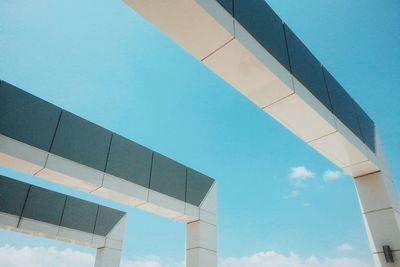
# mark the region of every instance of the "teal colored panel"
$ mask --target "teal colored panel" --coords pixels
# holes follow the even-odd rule
[[[61,219],[66,198],[66,196],[62,194],[45,189],[34,186],[31,186],[26,203],[25,207],[22,214],[22,217],[28,218],[56,225],[60,225]]]
[[[361,140],[363,139],[353,104],[353,100],[350,96],[345,90],[327,70],[323,67],[326,82],[331,101],[332,107],[332,111],[340,121],[344,124]]]
[[[265,0],[234,0],[234,17],[270,54],[274,57],[288,70],[290,70],[289,62],[284,32],[283,23],[279,17],[266,2]]]
[[[67,111],[63,111],[61,117],[52,148],[51,147],[51,152],[57,155],[101,171],[105,170],[109,147],[111,140],[111,132],[99,126],[77,116]]]
[[[149,187],[150,176],[152,157],[152,151],[136,143],[118,135],[114,134],[112,140],[107,165],[106,172],[113,175],[145,187]]]
[[[20,89],[8,83],[1,81],[0,86],[0,133],[4,135],[30,145],[46,151],[49,151],[55,132],[59,118],[61,113],[61,109]]]
[[[210,189],[214,181],[215,180],[211,178],[191,169],[188,169],[187,178],[187,185],[186,202],[187,202],[196,206],[199,206]]]
[[[99,209],[96,223],[94,231],[94,235],[95,234],[103,236],[106,236],[120,220],[125,214],[125,212],[124,212],[107,207],[101,206],[100,205]]]
[[[374,152],[376,152],[375,141],[375,125],[373,121],[363,109],[354,101],[353,102],[353,103],[357,116],[358,121],[360,126],[363,138],[364,143]]]
[[[98,209],[99,205],[86,201],[68,196],[66,200],[63,216],[62,217],[61,226],[90,233],[93,233]]]
[[[0,175],[0,212],[8,213],[12,215],[21,216],[25,201],[27,197],[30,185],[16,180],[5,177]]]
[[[152,169],[151,178],[150,188],[161,193],[165,194],[180,200],[185,201],[186,181],[186,167],[164,156],[157,153],[154,153]]]

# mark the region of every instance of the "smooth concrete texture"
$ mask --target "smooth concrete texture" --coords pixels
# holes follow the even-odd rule
[[[393,183],[392,179],[381,172],[376,172],[371,174],[357,177],[354,179],[362,212],[367,234],[374,257],[377,266],[397,266],[395,265],[386,263],[385,258],[378,254],[382,254],[384,245],[389,245],[391,249],[398,252],[400,249],[400,220],[398,195]],[[397,257],[395,264],[399,264]]]
[[[121,258],[121,254],[122,254],[121,250],[112,248],[105,247],[103,248],[99,248],[97,251],[95,261],[95,267],[119,267],[119,265]]]
[[[306,142],[309,142],[332,133],[336,130],[336,123],[333,114],[310,93],[297,79],[293,78],[295,93],[265,108],[264,111],[280,122],[296,135]]]
[[[356,176],[357,170],[356,166],[358,166],[368,161],[371,163],[371,167],[369,173],[379,170],[379,167],[370,161],[366,145],[350,130],[337,118],[335,120],[337,128],[335,132],[317,139],[309,142],[308,144],[345,171],[350,175]]]
[[[44,168],[46,161],[47,161],[48,153],[44,151],[21,142],[16,140],[0,134],[0,164],[11,167],[11,168],[20,170],[31,175],[35,174]]]
[[[188,223],[186,227],[186,255],[185,259],[187,267],[216,267],[218,262],[217,249],[217,219],[216,215],[217,209],[217,195],[216,183],[214,183],[200,207],[200,216],[199,220]]]
[[[205,0],[173,0],[167,1],[149,0],[145,1],[137,0],[126,0],[125,2],[158,28],[162,32],[171,37],[174,41],[185,49],[197,59],[203,59],[233,38],[233,19],[226,10],[215,1]],[[209,11],[220,16],[214,17],[202,7],[209,6]]]
[[[147,202],[149,189],[120,178],[106,174],[105,175],[101,187],[94,191],[92,193],[118,202],[132,206],[138,206]]]
[[[294,90],[290,73],[271,55],[239,24],[235,21],[235,38],[208,57],[202,62],[220,77],[228,82],[242,94],[261,108],[265,107],[293,93]]]
[[[104,173],[97,170],[64,158],[51,154],[49,154],[46,163],[45,167],[34,175],[48,180],[57,183],[72,187],[82,191],[91,192],[101,187]]]

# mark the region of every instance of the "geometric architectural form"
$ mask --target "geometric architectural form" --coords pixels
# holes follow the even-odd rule
[[[30,94],[4,81],[0,81],[0,164],[54,182],[142,209],[149,212],[188,224],[187,229],[188,242],[187,252],[192,256],[188,260],[196,262],[196,256],[201,263],[205,254],[212,266],[217,263],[216,242],[216,185],[213,179],[128,139],[92,123]],[[75,208],[77,200],[69,197],[64,212],[76,217],[80,216],[79,211]],[[79,230],[90,230],[93,224],[87,221],[87,225],[80,225]],[[87,202],[85,210],[94,214],[96,209]],[[74,226],[73,218],[62,221],[65,225]],[[103,216],[102,208],[98,215]],[[200,224],[200,228],[193,226]],[[210,235],[215,236],[208,240]]]
[[[126,218],[126,213],[110,208],[42,188],[2,176],[0,176],[0,228],[21,232],[89,247],[97,248],[95,267],[118,267],[120,264],[121,254]]]
[[[389,245],[394,254],[394,263],[399,265],[400,260],[396,253],[400,250],[400,245],[394,240],[400,240],[400,225],[398,209],[386,210],[397,205],[395,198],[396,194],[374,123],[361,107],[354,101],[340,84],[264,0],[168,0],[164,1],[154,0],[124,0],[128,5],[189,53],[265,112],[274,118],[296,135],[344,171],[355,178],[356,185],[360,198],[360,204],[363,208],[366,202],[378,201],[375,194],[361,194],[360,181],[370,181],[363,183],[363,192],[376,192],[375,184],[380,184],[379,198],[391,199],[390,204],[386,203],[385,212],[371,211],[369,215],[365,215],[366,228],[371,238],[371,246],[378,266],[393,266],[386,262],[382,245]],[[382,221],[387,221],[386,225],[390,225],[392,230],[384,234],[385,228]],[[374,220],[372,214],[379,215],[379,219]],[[194,266],[212,266],[199,264]],[[372,178],[366,179],[370,174]]]

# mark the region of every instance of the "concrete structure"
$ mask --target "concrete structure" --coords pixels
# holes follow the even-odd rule
[[[119,267],[126,219],[126,214],[120,211],[69,196],[25,183],[2,176],[0,176],[0,229],[12,230],[29,234],[76,244],[97,249],[95,267]]]
[[[216,183],[213,179],[110,131],[83,119],[2,81],[0,85],[0,164],[50,181],[68,186],[148,211],[187,224],[186,260],[188,266],[215,266],[217,262],[216,213]]]
[[[400,216],[397,207],[396,191],[384,157],[374,123],[327,70],[292,31],[263,0],[125,0],[126,3],[179,45],[264,111],[285,126],[296,135],[346,172],[354,177],[367,230],[370,239],[371,247],[377,266],[393,266],[384,258],[383,245],[389,245],[394,252],[395,266],[400,266]],[[214,265],[200,265],[209,267]]]
[[[258,107],[277,120],[304,141],[354,178],[372,250],[377,266],[400,266],[400,218],[396,191],[388,168],[374,123],[362,109],[292,31],[263,0],[126,0],[127,4],[142,15],[183,48],[240,92]],[[5,82],[0,83],[0,163],[7,166],[33,175],[146,210],[187,224],[186,261],[187,267],[215,267],[217,263],[216,220],[216,185],[214,180],[161,155],[20,90]]]

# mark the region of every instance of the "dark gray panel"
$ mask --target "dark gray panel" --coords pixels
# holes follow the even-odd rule
[[[353,101],[349,94],[345,90],[327,70],[324,67],[323,70],[331,102],[332,106],[332,111],[340,120],[342,122],[356,135],[362,140],[363,139],[359,125],[357,119],[356,113],[353,105]]]
[[[285,31],[289,54],[291,70],[294,76],[322,103],[330,110],[332,110],[328,93],[325,83],[321,64],[296,35],[292,31],[286,24],[285,26]]]
[[[149,187],[150,174],[151,170],[152,151],[136,143],[118,135],[114,134],[112,140],[107,165],[106,172],[113,175],[117,176],[145,187]]]
[[[62,216],[61,226],[90,233],[93,233],[98,209],[99,205],[86,201],[68,196],[66,201],[65,206],[64,212]]]
[[[375,152],[375,125],[373,121],[361,107],[354,101],[353,102],[353,103],[357,116],[358,121],[361,129],[361,131],[363,138],[364,143],[374,152]]]
[[[187,183],[186,202],[187,202],[196,206],[199,206],[203,200],[207,193],[211,187],[214,181],[215,180],[211,178],[191,169],[187,169]]]
[[[232,15],[233,15],[233,0],[217,0],[221,5],[226,10]]]
[[[47,151],[49,151],[57,125],[61,111],[61,109],[28,93],[21,90],[14,86],[3,81],[1,81],[0,86],[0,133],[17,140]]]
[[[186,175],[186,167],[164,156],[157,153],[154,153],[153,163],[152,168],[150,188],[154,190],[165,194],[183,201],[185,201]]]
[[[31,186],[26,203],[25,207],[23,211],[22,216],[26,218],[29,218],[48,223],[56,225],[60,225],[61,218],[66,198],[66,196],[62,194],[45,189],[34,186]]]
[[[288,70],[290,70],[289,62],[282,20],[277,15],[264,0],[234,0],[234,15],[236,19],[256,40]]]
[[[0,212],[6,213],[19,216],[22,214],[23,207],[29,190],[29,185],[25,183],[5,177],[0,175]]]
[[[100,206],[97,218],[96,225],[94,230],[94,234],[100,235],[102,236],[106,236],[119,220],[123,217],[125,213],[124,212],[109,208],[108,207]]]
[[[61,117],[58,129],[57,130],[51,152],[62,157],[78,162],[101,171],[105,170],[106,163],[111,137],[111,132],[103,128],[66,111],[63,111]]]

